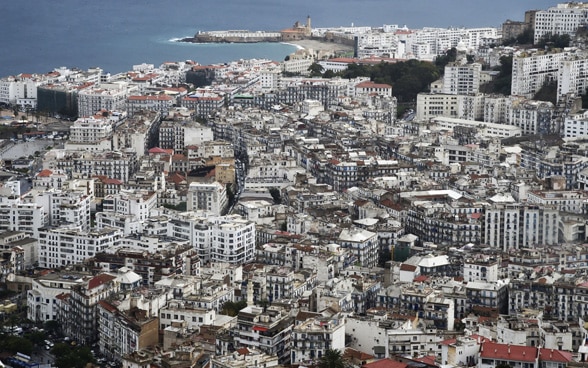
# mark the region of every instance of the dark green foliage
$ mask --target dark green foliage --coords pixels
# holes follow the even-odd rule
[[[274,187],[270,188],[269,189],[270,195],[271,195],[273,199],[275,204],[280,204],[281,202],[281,193],[279,189]]]
[[[28,355],[32,354],[33,347],[33,343],[27,339],[22,337],[5,334],[0,334],[0,351],[7,352],[15,354],[18,352]]]
[[[547,101],[551,102],[555,105],[557,101],[557,84],[555,81],[551,81],[544,84],[540,90],[535,94],[533,98],[534,100]]]
[[[319,361],[318,368],[344,368],[345,366],[342,355],[340,351],[335,349],[328,349]]]
[[[500,59],[500,66],[494,69],[500,72],[497,78],[491,82],[481,86],[480,91],[483,93],[496,93],[506,95],[510,95],[511,91],[512,77],[512,56],[502,56]]]
[[[523,32],[516,37],[504,40],[502,43],[504,46],[523,45],[529,45],[533,44],[533,37],[534,39],[533,30],[530,28],[526,28]]]
[[[582,108],[587,109],[588,107],[588,93],[584,93],[586,94],[581,95],[582,101]]]
[[[323,73],[324,69],[321,65],[316,62],[315,62],[309,66],[308,71],[310,72],[310,76],[313,77],[323,76],[322,75],[322,71]]]
[[[224,303],[221,312],[221,314],[232,316],[236,316],[240,310],[246,307],[248,302],[244,301],[234,302],[229,301]]]
[[[409,61],[394,63],[381,63],[374,66],[353,64],[349,65],[347,70],[341,73],[343,78],[369,77],[374,82],[388,84],[393,86],[393,95],[397,98],[399,102],[411,102],[416,100],[416,95],[420,92],[427,91],[430,83],[438,79],[440,74],[436,66],[430,62],[414,60],[407,60]]]
[[[59,368],[84,368],[89,363],[95,363],[95,359],[91,353],[90,348],[77,346],[78,347],[73,347],[65,343],[56,344],[51,350],[51,352],[55,357],[55,365]]]
[[[562,48],[569,47],[571,39],[569,35],[565,34],[563,35],[559,35],[547,34],[541,38],[536,44],[537,48],[546,48],[550,49],[555,48]]]
[[[457,50],[456,48],[452,48],[446,52],[445,55],[441,55],[436,57],[434,63],[438,70],[440,74],[443,74],[445,66],[451,62],[455,62],[457,58]]]
[[[174,210],[183,212],[187,210],[187,203],[185,202],[181,202],[177,205],[165,204],[163,204],[163,207]]]
[[[326,70],[321,77],[329,79],[333,78],[338,75],[334,72],[335,71],[328,69],[330,70]]]
[[[25,334],[24,337],[25,338],[31,342],[36,345],[42,345],[47,337],[46,333],[45,332],[37,331],[32,331],[30,332]]]

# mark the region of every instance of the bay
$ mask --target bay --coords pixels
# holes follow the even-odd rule
[[[466,27],[499,26],[506,19],[523,20],[525,10],[546,8],[555,5],[554,1],[468,0],[300,0],[294,2],[279,0],[95,0],[4,0],[0,9],[0,76],[22,73],[44,73],[61,66],[87,68],[97,66],[108,72],[115,73],[129,70],[133,64],[148,63],[158,65],[165,61],[193,60],[202,64],[219,63],[248,58],[265,58],[280,60],[295,49],[292,45],[265,43],[249,45],[239,44],[192,44],[173,42],[174,39],[191,36],[198,31],[233,29],[262,30],[278,30],[289,27],[297,20],[304,21],[310,14],[313,27],[355,26],[380,26],[384,24],[406,25],[410,28],[431,27]]]

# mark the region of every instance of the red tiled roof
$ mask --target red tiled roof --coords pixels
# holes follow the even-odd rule
[[[88,284],[88,289],[92,289],[104,284],[115,279],[116,277],[112,275],[106,274],[99,274],[91,279]]]
[[[405,363],[395,361],[389,358],[387,358],[375,362],[369,363],[362,365],[362,368],[406,368],[409,366]]]
[[[537,355],[537,348],[535,347],[515,345],[494,343],[494,342],[487,341],[482,344],[479,357],[484,358],[511,361],[534,362]]]
[[[358,88],[376,88],[391,89],[392,87],[391,85],[385,84],[380,84],[369,81],[365,81],[367,82],[362,82],[356,85],[355,87]]]
[[[115,179],[110,178],[106,178],[102,180],[102,183],[105,184],[118,185],[122,185],[123,183],[122,181]]]
[[[419,362],[424,363],[431,366],[438,366],[436,363],[435,357],[431,355],[427,355],[427,356],[420,357],[413,360]]]
[[[237,352],[241,355],[246,355],[250,354],[250,351],[246,348],[239,348],[241,349],[237,349]]]
[[[400,270],[402,271],[406,271],[413,272],[418,268],[414,265],[412,265],[403,263],[402,265],[401,263]]]
[[[416,277],[415,277],[413,281],[416,282],[424,282],[428,280],[428,276],[424,275],[420,275]]]
[[[539,359],[542,361],[556,362],[563,363],[567,363],[571,361],[573,357],[571,352],[544,348],[539,348]]]
[[[111,304],[104,300],[102,300],[98,302],[98,304],[108,311],[112,313],[117,311],[117,308]]]
[[[360,361],[365,361],[369,360],[374,359],[374,356],[370,354],[351,348],[346,348],[343,357],[345,358],[349,358],[356,359]]]
[[[36,175],[39,177],[49,177],[53,173],[52,171],[48,169],[45,169],[41,171]]]

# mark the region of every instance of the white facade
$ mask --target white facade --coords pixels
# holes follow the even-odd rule
[[[37,204],[31,203],[0,203],[0,230],[21,231],[26,233],[34,238],[38,238],[39,234],[38,229],[44,226],[48,223],[48,216],[45,208]]]
[[[255,257],[255,222],[244,220],[241,216],[235,215],[215,217],[200,217],[189,212],[182,216],[177,216],[167,224],[167,235],[191,241],[202,262],[224,262],[232,264],[242,264],[252,261]]]
[[[70,132],[69,141],[75,143],[95,143],[111,137],[113,130],[113,122],[106,118],[86,117],[77,119],[70,128]]]
[[[566,58],[566,53],[560,52],[553,52],[549,53],[541,52],[537,52],[533,54],[523,53],[513,56],[511,94],[531,98],[541,89],[546,82],[555,81],[558,77],[559,69],[563,60]]]
[[[167,303],[167,305],[159,310],[159,317],[160,329],[162,330],[172,325],[172,322],[179,321],[185,321],[187,329],[198,330],[201,325],[213,325],[216,317],[216,313],[214,309],[210,309],[195,307],[192,302],[184,300],[180,301],[172,300]]]
[[[51,226],[59,226],[63,225],[76,226],[87,232],[90,228],[90,213],[93,196],[74,191],[68,191],[48,190],[38,193],[33,199],[36,203],[44,208],[44,212],[48,214],[48,224]]]
[[[39,267],[54,268],[79,263],[110,247],[116,246],[122,236],[122,231],[119,229],[107,228],[90,232],[81,230],[80,228],[70,228],[63,227],[59,228],[43,228],[39,230]]]
[[[69,293],[71,288],[76,285],[83,283],[83,276],[71,273],[65,274],[58,273],[49,274],[32,280],[31,289],[27,291],[27,318],[32,321],[37,322],[43,322],[57,319],[56,296],[62,294]]]
[[[535,24],[534,43],[536,43],[544,36],[549,34],[560,35],[566,34],[571,36],[575,35],[578,28],[585,25],[588,21],[588,4],[580,2],[559,3],[558,5],[545,10],[536,11],[534,26]]]
[[[136,221],[143,221],[148,219],[150,212],[157,204],[157,196],[155,192],[150,192],[142,190],[121,190],[121,193],[108,195],[103,200],[103,208],[104,212],[111,212],[126,215],[132,215]]]
[[[564,138],[576,138],[588,136],[588,112],[584,112],[583,114],[567,115],[565,118],[563,128],[561,133]]]
[[[292,334],[291,363],[294,364],[317,362],[324,354],[328,349],[337,350],[343,353],[345,346],[345,329],[346,319],[342,316],[336,315],[331,318],[311,318],[294,327]]]
[[[482,65],[477,63],[467,64],[452,63],[446,66],[443,78],[443,93],[457,95],[473,95],[478,93],[480,85]]]
[[[164,113],[168,112],[170,108],[172,108],[175,101],[173,97],[166,95],[137,95],[133,96],[129,96],[127,102],[127,112],[131,117],[136,111],[146,110],[150,110],[164,112]]]
[[[189,186],[187,196],[187,210],[192,211],[205,210],[217,216],[222,215],[228,204],[228,200],[225,186],[215,181],[211,183],[204,183],[192,182]]]
[[[531,206],[525,207],[515,204],[509,204],[507,205],[496,205],[486,208],[484,218],[485,223],[484,238],[484,243],[491,247],[502,249],[504,251],[526,247],[531,247],[537,245],[552,245],[558,243],[558,233],[560,218],[558,210]]]
[[[126,110],[126,102],[129,92],[129,86],[125,83],[103,83],[90,88],[86,88],[80,91],[78,95],[78,116],[83,117],[90,117],[102,110],[111,111],[122,111]]]
[[[0,79],[0,103],[9,104],[30,105],[27,107],[36,108],[37,91],[37,87],[43,83],[43,79],[40,75],[21,74],[20,75],[7,77]]]

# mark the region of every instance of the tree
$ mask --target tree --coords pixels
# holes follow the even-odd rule
[[[5,334],[0,334],[0,351],[5,352],[16,353],[18,352],[29,355],[32,353],[33,347],[33,343],[27,339],[22,337]]]
[[[342,354],[339,350],[335,349],[326,350],[324,355],[320,358],[318,366],[320,368],[343,368],[345,367]]]
[[[329,69],[325,71],[322,76],[324,78],[330,79],[336,77],[337,74],[333,71],[333,70]]]
[[[549,33],[545,35],[537,42],[536,46],[539,48],[562,48],[569,47],[571,39],[569,35],[565,34],[561,35]]]
[[[240,310],[246,307],[247,306],[247,302],[242,300],[242,301],[237,302],[233,302],[229,301],[225,302],[222,307],[221,314],[232,316],[236,316]]]
[[[51,349],[51,353],[55,356],[55,363],[58,368],[84,368],[89,363],[95,363],[95,360],[89,348],[80,346],[74,347],[64,343],[58,343]]]
[[[316,62],[315,62],[309,66],[308,71],[310,72],[310,76],[313,77],[321,76],[324,69],[321,65]]]
[[[274,187],[270,187],[272,188],[269,188],[270,195],[271,195],[273,199],[275,204],[280,204],[281,202],[281,194],[279,189]]]

